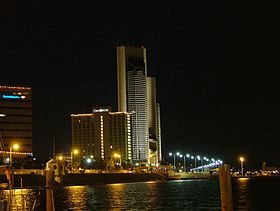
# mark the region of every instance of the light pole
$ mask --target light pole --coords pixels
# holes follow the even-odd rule
[[[62,158],[64,157],[60,156],[58,157],[59,161],[62,161],[64,159]]]
[[[185,157],[187,157],[185,155],[183,156],[184,162],[184,172],[186,172]]]
[[[241,173],[243,177],[244,174],[243,163],[245,159],[242,157],[240,157]]]
[[[76,155],[79,154],[79,150],[78,149],[75,149],[71,151],[71,167],[73,171],[73,164],[74,164],[74,155]],[[73,155],[73,154],[75,154]]]
[[[190,159],[195,160],[195,157],[193,156],[190,157],[192,158]],[[195,162],[195,166],[193,167],[196,167],[196,160]]]
[[[117,153],[114,153],[114,157],[116,160],[117,158],[119,162],[119,166],[121,166],[121,155]]]
[[[174,156],[174,169],[175,167],[174,173],[176,170],[175,159],[175,153]],[[180,156],[180,153],[178,151],[176,154],[178,156]]]
[[[174,167],[173,166],[174,172],[175,175],[176,167],[176,155],[179,156],[180,156],[180,153],[178,152],[175,154],[176,153],[172,154],[174,153],[169,153],[169,156],[173,156],[173,165]]]
[[[201,160],[201,157],[198,155],[196,156],[197,160]],[[196,159],[195,161],[195,168],[196,166]]]
[[[173,154],[173,169],[175,173],[175,167],[176,169],[175,164],[176,166],[175,159],[175,154],[169,153],[169,156],[172,156]]]
[[[10,173],[8,181],[9,180],[10,191],[12,189],[13,185],[14,175],[12,163],[12,149],[16,149],[15,150],[19,149],[19,145],[17,144],[13,144],[15,145],[10,146],[10,156],[9,160],[10,164],[9,162],[10,166]],[[10,198],[11,200],[11,196],[10,194]],[[11,192],[10,193],[11,195]]]
[[[190,158],[190,154],[186,154],[186,157],[189,158]],[[187,172],[187,164],[186,167],[185,172]]]
[[[12,149],[16,149],[15,150],[19,149],[19,145],[17,144],[12,145],[14,146],[10,146],[10,159],[9,157],[10,164],[11,168],[12,166]]]

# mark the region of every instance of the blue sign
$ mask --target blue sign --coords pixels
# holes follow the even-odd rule
[[[16,95],[3,95],[3,98],[6,99],[21,99],[21,97]]]

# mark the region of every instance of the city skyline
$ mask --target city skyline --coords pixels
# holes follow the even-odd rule
[[[1,61],[0,68],[1,72],[0,85],[32,87],[33,121],[33,144],[35,156],[46,158],[52,155],[52,143],[55,136],[58,151],[71,146],[71,127],[69,115],[73,113],[91,112],[91,106],[112,105],[112,110],[117,111],[116,56],[115,48],[120,44],[129,44],[133,46],[143,46],[148,49],[147,61],[150,75],[155,75],[157,79],[157,96],[161,106],[163,156],[166,160],[169,151],[209,155],[216,157],[234,165],[239,163],[238,157],[242,154],[246,157],[247,165],[257,168],[265,161],[270,165],[280,165],[279,155],[279,101],[278,97],[279,87],[275,72],[278,68],[278,51],[277,47],[279,30],[276,24],[276,9],[269,4],[241,2],[208,2],[203,5],[195,2],[189,2],[187,7],[174,3],[153,2],[140,4],[119,2],[110,3],[62,3],[22,2],[20,3],[5,3],[3,14],[6,18],[3,22],[3,29],[0,37],[2,41],[0,47]]]

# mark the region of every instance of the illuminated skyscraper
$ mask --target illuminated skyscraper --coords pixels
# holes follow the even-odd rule
[[[118,106],[118,110],[120,111],[133,113],[132,123],[133,139],[133,160],[136,162],[143,161],[154,164],[161,160],[160,146],[161,147],[160,135],[158,136],[160,132],[159,118],[157,114],[157,110],[155,86],[155,79],[147,77],[147,66],[146,49],[142,47],[119,46],[117,49],[117,74]]]
[[[32,153],[32,103],[31,88],[27,87],[18,87],[4,86],[0,86],[0,133],[3,145],[4,150],[8,151],[12,144],[17,143],[20,147],[20,152]]]
[[[99,167],[109,166],[110,162],[114,160],[114,154],[119,154],[119,162],[123,164],[131,164],[132,160],[132,150],[131,115],[133,114],[126,112],[110,112],[110,108],[106,107],[107,108],[94,108],[92,113],[86,114],[71,114],[72,124],[72,148],[78,148],[81,152],[80,154],[84,160],[85,159],[91,158],[95,160]]]
[[[155,164],[161,161],[162,156],[161,153],[161,137],[160,116],[160,107],[158,102],[157,104],[156,95],[156,81],[155,77],[148,77],[147,80],[147,91],[148,107],[147,105],[148,111],[148,118],[149,138],[149,156],[150,162],[151,164]]]

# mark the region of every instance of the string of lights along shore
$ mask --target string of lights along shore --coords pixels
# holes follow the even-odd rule
[[[117,46],[117,80],[118,108],[118,112],[112,112],[110,106],[94,108],[91,113],[81,114],[71,114],[72,124],[72,149],[76,148],[80,149],[82,158],[88,161],[93,158],[99,167],[108,167],[117,163],[121,165],[138,165],[142,162],[146,164],[157,165],[162,160],[161,145],[160,112],[160,107],[156,100],[156,82],[155,77],[147,77],[147,64],[146,49],[143,47]]]

